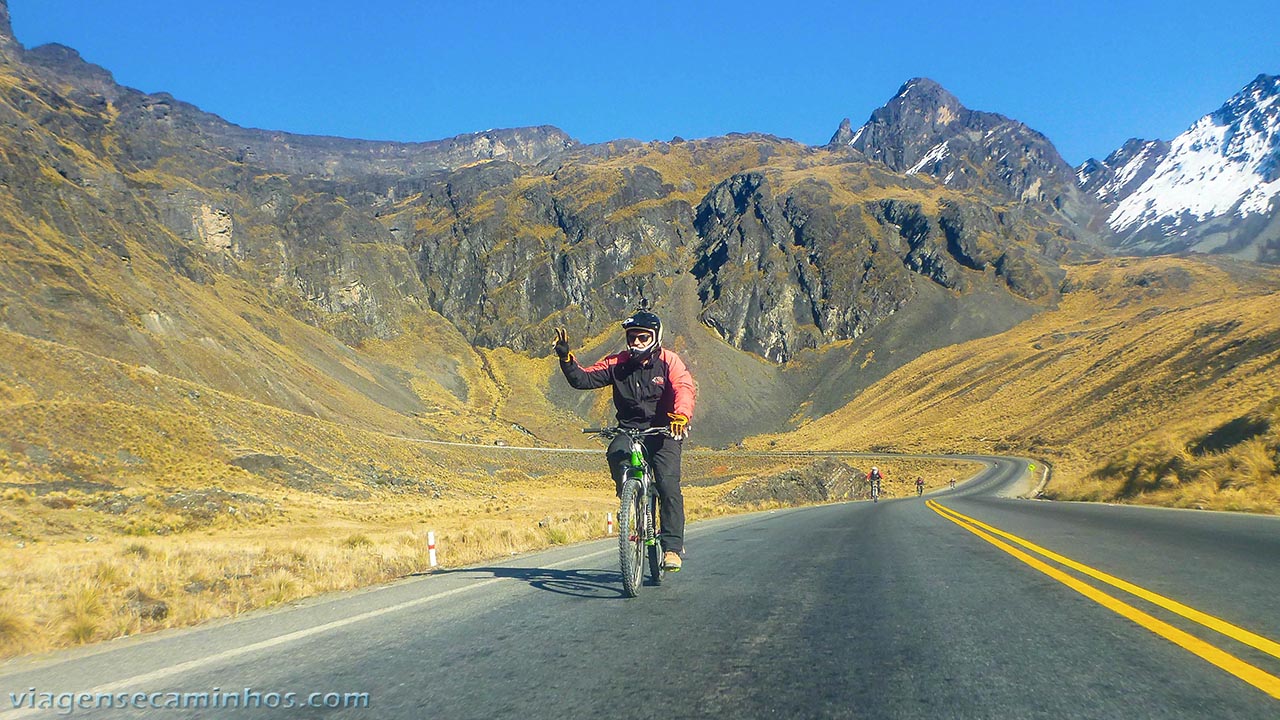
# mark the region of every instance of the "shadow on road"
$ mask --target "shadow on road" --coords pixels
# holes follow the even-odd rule
[[[535,588],[559,594],[598,599],[621,599],[625,597],[622,589],[620,573],[616,571],[594,570],[561,570],[542,568],[501,567],[474,567],[452,570],[445,570],[428,573],[434,575],[451,574],[474,575],[477,579],[486,577],[507,578],[525,581]]]

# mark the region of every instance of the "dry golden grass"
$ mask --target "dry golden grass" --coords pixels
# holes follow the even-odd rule
[[[1195,437],[1175,432],[1157,434],[1124,450],[1088,476],[1055,492],[1076,494],[1095,499],[1127,499],[1176,507],[1210,508],[1254,512],[1275,512],[1280,478],[1280,406],[1273,400],[1236,420]]]
[[[9,592],[0,597],[0,656],[9,656],[19,654],[26,651],[31,647],[36,634],[36,629],[28,614],[19,609]]]
[[[664,182],[679,188],[686,183],[692,184],[695,190],[685,192],[696,199],[691,204],[695,205],[711,186],[731,175],[768,165],[790,166],[813,152],[804,145],[793,141],[763,137],[743,138],[729,144],[716,138],[679,143],[652,142],[644,144],[611,158],[601,165],[617,170],[629,169],[638,164],[654,169],[662,176]]]
[[[804,448],[865,448],[904,451],[1024,453],[1053,462],[1055,471],[1048,492],[1055,497],[1162,503],[1271,512],[1280,510],[1274,421],[1266,438],[1196,460],[1179,474],[1176,489],[1163,482],[1135,492],[1126,490],[1128,468],[1160,476],[1162,464],[1173,462],[1201,438],[1237,421],[1280,396],[1280,270],[1190,259],[1114,260],[1070,268],[1068,292],[1057,310],[1040,314],[1003,334],[927,353],[867,390],[852,404],[789,435],[751,440],[747,445]]]

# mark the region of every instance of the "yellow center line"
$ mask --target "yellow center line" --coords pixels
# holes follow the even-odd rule
[[[1042,556],[1122,590],[1231,638],[1280,659],[1280,644],[1265,637],[1256,634],[1216,617],[1212,616],[1106,573],[1070,559],[930,500],[942,510],[986,531],[1009,540]]]
[[[1280,678],[1246,662],[1216,647],[1101,591],[1086,583],[1003,541],[981,528],[977,522],[964,520],[962,516],[930,499],[926,504],[941,516],[965,529],[1035,569],[1060,582],[1088,598],[1196,655],[1275,698],[1280,700]],[[1027,546],[1031,544],[997,530],[1000,534]]]

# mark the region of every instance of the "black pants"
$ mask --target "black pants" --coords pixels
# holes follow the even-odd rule
[[[644,439],[649,461],[655,477],[658,493],[660,497],[659,512],[660,538],[664,551],[682,553],[685,518],[682,493],[680,482],[682,441],[662,436],[649,436]],[[630,465],[630,438],[620,435],[612,440],[607,451],[607,458],[615,481],[616,491],[620,496],[626,472]]]

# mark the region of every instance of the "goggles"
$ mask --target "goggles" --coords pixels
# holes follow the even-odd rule
[[[647,330],[628,330],[626,333],[626,339],[628,344],[633,344],[638,343],[643,344],[647,344],[652,341],[654,336],[652,332]]]

